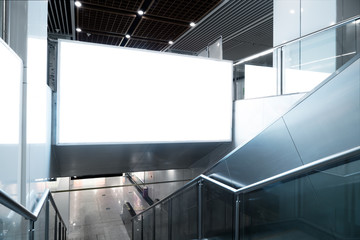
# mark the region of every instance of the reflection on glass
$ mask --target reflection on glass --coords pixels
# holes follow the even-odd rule
[[[43,206],[42,210],[41,210],[39,215],[37,221],[35,221],[34,226],[34,240],[42,240],[47,238],[45,238],[46,228],[46,204],[47,204],[46,202]]]
[[[276,239],[360,239],[360,165],[359,155],[357,158],[348,160],[339,165],[324,169],[319,169],[306,175],[287,181],[277,183],[256,191],[245,194],[244,208],[241,212],[243,221],[245,239],[266,239],[270,237]]]
[[[283,47],[283,94],[302,92],[307,92],[312,90],[316,86],[328,77],[343,65],[356,54],[356,26],[353,22],[335,29],[331,29],[303,40]]]
[[[142,225],[141,216],[136,217],[138,218],[133,219],[133,240],[142,240]]]
[[[172,217],[171,221],[172,227],[172,237],[171,239],[175,240],[192,239],[196,239],[198,232],[198,196],[197,192],[198,187],[195,185],[184,191],[172,199]]]
[[[29,222],[29,221],[23,218],[18,214],[10,210],[6,207],[0,204],[0,239],[27,239],[28,234]]]
[[[156,206],[155,209],[155,232],[156,240],[167,240],[169,236],[169,230],[168,232],[169,226],[169,218],[168,220],[169,214],[169,201],[167,201]]]
[[[202,208],[203,230],[204,238],[209,239],[221,239],[228,240],[233,239],[233,220],[235,207],[234,204],[235,203],[234,194],[229,192],[214,184],[204,182],[202,190]]]
[[[155,240],[154,237],[154,209],[151,209],[142,214],[143,228],[143,240]]]

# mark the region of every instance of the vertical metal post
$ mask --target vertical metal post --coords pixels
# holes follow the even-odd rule
[[[131,219],[132,227],[131,239],[134,240],[134,236],[135,226],[134,227],[135,223],[134,225],[134,219]]]
[[[202,231],[202,186],[203,184],[201,179],[198,183],[198,239],[202,239],[203,234]]]
[[[172,199],[169,200],[168,209],[168,240],[171,240],[172,238]]]
[[[34,221],[30,220],[29,221],[29,240],[34,240],[34,230],[35,232],[34,227]]]
[[[54,230],[54,240],[55,240],[59,239],[57,237],[57,213],[55,213],[55,217]]]
[[[239,231],[240,221],[240,201],[239,194],[237,194],[235,204],[235,240],[239,240],[239,235],[240,229]]]
[[[2,14],[1,21],[2,19],[1,25],[2,23],[2,27],[1,30],[2,28],[1,36],[4,41],[6,41],[6,12],[7,14],[6,7],[6,2],[8,1],[4,0],[1,2],[2,6]]]
[[[145,239],[144,238],[144,237],[143,234],[144,236],[143,225],[143,215],[141,215],[141,240]]]
[[[49,199],[47,199],[45,205],[46,203],[45,214],[46,214],[45,217],[45,239],[48,240],[49,238],[49,216],[50,218],[49,213]]]
[[[155,223],[156,219],[155,214],[156,208],[157,206],[153,208],[153,240],[156,240],[156,234],[155,236],[156,228],[156,221]]]
[[[59,235],[58,234],[59,238],[57,239],[62,240],[62,235],[61,226],[61,222],[59,222],[59,227],[58,225],[59,231],[58,229]]]

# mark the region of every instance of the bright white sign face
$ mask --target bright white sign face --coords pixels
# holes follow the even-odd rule
[[[58,144],[139,143],[182,142],[218,142],[231,141],[232,111],[232,63],[228,61],[222,61],[164,53],[123,48],[67,41],[59,41],[58,79]]]

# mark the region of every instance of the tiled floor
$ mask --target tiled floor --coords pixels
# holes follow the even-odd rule
[[[68,239],[75,240],[86,239],[93,240],[104,239],[108,240],[112,239],[121,240],[125,240],[130,239],[123,223],[121,216],[124,210],[123,206],[125,202],[130,202],[136,212],[139,212],[148,207],[148,205],[142,198],[133,186],[129,187],[117,187],[92,190],[87,190],[70,192],[70,222]],[[83,186],[88,184],[90,180],[76,180],[78,184]],[[120,181],[124,184],[130,184],[126,178],[120,177]],[[107,183],[99,183],[95,186],[98,187],[107,186]]]

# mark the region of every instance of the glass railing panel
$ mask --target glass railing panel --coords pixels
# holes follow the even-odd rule
[[[25,219],[17,213],[10,210],[6,207],[0,204],[0,238],[1,240],[10,239],[27,239],[29,235],[29,228],[30,224],[28,220]]]
[[[142,214],[143,228],[143,240],[154,240],[154,210],[153,208],[147,211]]]
[[[340,165],[319,169],[308,174],[297,177],[289,180],[276,183],[255,191],[244,194],[243,208],[241,209],[242,228],[244,239],[326,239],[360,239],[360,159],[359,155],[357,158],[350,159],[344,162]]]
[[[356,21],[337,27],[339,28],[330,29],[312,36],[285,46],[282,48],[283,54],[283,66],[282,93],[286,94],[311,91],[316,86],[342,66],[357,53],[357,38]]]
[[[47,239],[45,235],[46,235],[46,217],[47,219],[46,212],[46,206],[47,202],[45,202],[39,214],[37,221],[34,222],[34,240],[43,240]]]
[[[277,62],[278,50],[275,49],[258,54],[251,57],[243,60],[237,63],[234,67],[235,97],[235,99],[245,99],[263,97],[269,96],[273,96],[278,94],[278,80]]]
[[[172,240],[176,240],[197,239],[198,235],[198,185],[193,186],[188,188],[177,195],[172,199],[171,210],[172,212],[171,227],[172,233],[171,231]]]
[[[131,221],[133,221],[133,225],[132,236],[133,236],[132,240],[141,240],[142,238],[142,223],[141,219],[142,217],[140,216],[138,216]]]
[[[170,201],[166,201],[159,204],[155,206],[155,236],[156,240],[167,240],[169,237],[169,213]]]
[[[56,240],[55,237],[55,229],[56,225],[55,220],[57,216],[56,217],[56,212],[53,206],[49,200],[49,240]]]
[[[221,239],[228,240],[233,239],[234,231],[234,223],[235,203],[234,194],[214,184],[204,181],[202,188],[202,225],[203,235],[205,239]]]

